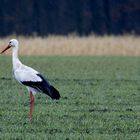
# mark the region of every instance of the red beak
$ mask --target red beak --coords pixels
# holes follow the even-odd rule
[[[8,45],[1,53],[2,54],[3,53],[10,48],[12,47]]]

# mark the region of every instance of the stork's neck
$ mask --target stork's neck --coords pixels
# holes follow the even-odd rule
[[[13,66],[14,71],[15,70],[21,66],[22,64],[19,59],[18,56],[18,46],[14,46],[16,47],[13,47],[12,52],[12,56]]]

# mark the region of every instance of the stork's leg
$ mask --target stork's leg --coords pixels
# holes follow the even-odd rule
[[[32,120],[32,115],[34,104],[34,97],[31,91],[30,92],[30,110],[29,119]]]

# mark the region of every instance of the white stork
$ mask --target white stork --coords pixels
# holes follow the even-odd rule
[[[7,49],[12,48],[12,56],[13,70],[15,79],[20,83],[26,86],[30,94],[30,112],[29,117],[30,121],[32,119],[32,115],[34,103],[34,94],[38,92],[41,92],[46,94],[52,98],[53,99],[59,99],[60,97],[60,95],[57,89],[54,88],[39,72],[21,63],[19,59],[18,58],[18,49],[19,44],[17,40],[15,39],[11,39],[8,44],[6,48],[1,52],[1,54],[5,52]]]

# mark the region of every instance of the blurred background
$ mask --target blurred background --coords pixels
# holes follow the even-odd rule
[[[110,54],[115,55],[139,55],[140,53],[139,43],[140,25],[140,0],[25,0],[21,1],[17,0],[0,0],[0,37],[7,37],[6,41],[16,36],[16,38],[18,37],[21,43],[27,47],[20,51],[24,54],[30,53],[28,54],[36,53],[36,48],[32,48],[33,52],[26,51],[26,48],[33,45],[33,42],[35,42],[35,38],[28,42],[26,38],[25,40],[23,37],[36,37],[36,45],[41,46],[48,46],[48,48],[43,48],[42,54],[75,54],[85,54],[106,55]],[[45,38],[43,41],[42,37],[48,37],[47,43]],[[81,46],[81,49],[77,48],[76,50],[77,46]],[[19,38],[19,36],[22,36],[23,39]],[[50,49],[48,49],[50,45]],[[68,46],[72,48],[68,48]]]
[[[0,36],[5,36],[10,34],[25,35],[34,35],[45,36],[49,34],[66,35],[73,32],[79,35],[88,35],[92,33],[99,35],[109,34],[113,34],[118,35],[126,33],[140,34],[140,0],[38,0],[25,0],[21,1],[17,0],[0,0]]]

